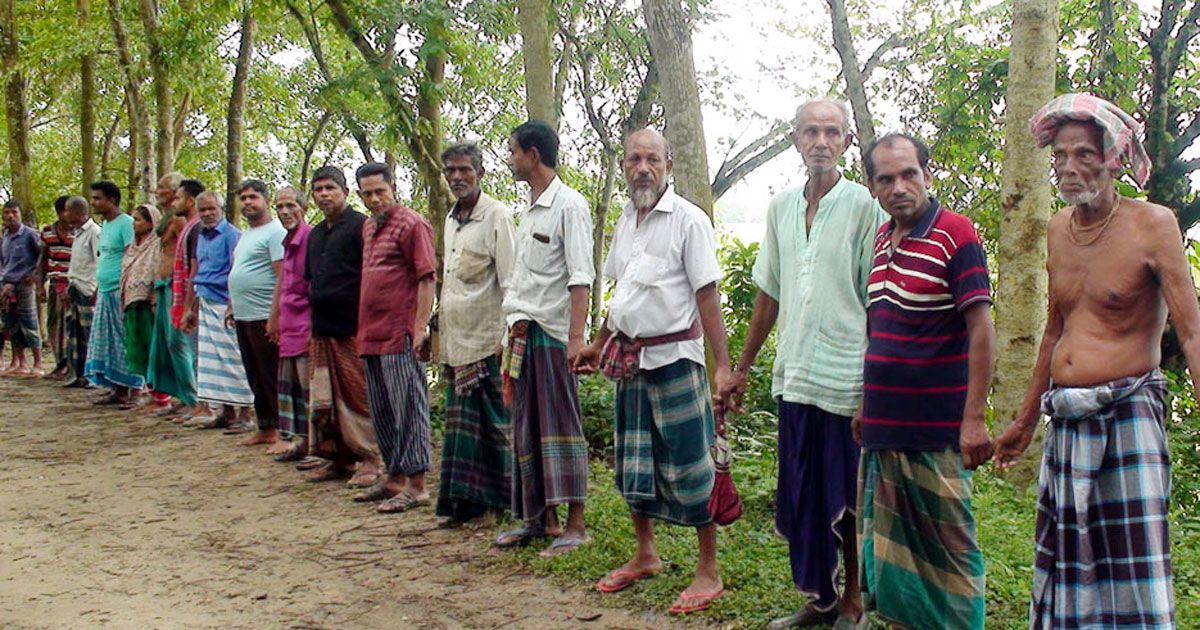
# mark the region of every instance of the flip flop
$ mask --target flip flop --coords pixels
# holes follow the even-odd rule
[[[391,490],[384,484],[377,483],[371,486],[365,491],[354,496],[352,501],[361,503],[374,502],[380,502],[394,497],[397,493]]]
[[[610,573],[595,584],[595,589],[603,593],[615,593],[623,590],[634,584],[638,581],[654,576],[655,572],[639,571],[623,568],[618,568]]]
[[[580,546],[588,542],[589,538],[582,538],[566,535],[555,538],[549,547],[539,553],[539,557],[546,558],[558,557],[570,553]]]
[[[396,513],[401,513],[418,507],[430,505],[431,502],[429,498],[419,499],[414,496],[406,490],[405,490],[382,502],[376,508],[376,512],[389,514]]]
[[[707,609],[718,599],[725,594],[725,589],[722,588],[717,591],[691,594],[681,593],[676,601],[669,610],[669,614],[687,614],[696,612]]]
[[[296,470],[301,471],[306,471],[318,468],[329,463],[326,459],[314,456],[309,456],[300,460],[295,466]]]
[[[540,527],[532,527],[524,524],[516,529],[501,533],[493,541],[493,546],[500,548],[510,548],[524,546],[530,543],[534,539],[549,536],[544,529]]]
[[[335,466],[331,461],[325,465],[311,470],[305,475],[306,480],[311,483],[318,483],[340,479],[344,478],[350,474],[348,470]]]
[[[380,473],[371,471],[365,472],[359,471],[353,475],[347,483],[347,488],[368,488],[374,486],[380,477]]]
[[[274,456],[274,461],[283,462],[293,462],[302,460],[307,457],[308,449],[306,444],[304,448],[302,448],[297,444],[293,444],[288,450]]]

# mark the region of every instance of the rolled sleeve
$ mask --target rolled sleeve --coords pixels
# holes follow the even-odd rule
[[[683,245],[683,259],[686,273],[693,292],[698,291],[709,285],[720,281],[723,276],[716,254],[716,243],[713,228],[707,220],[696,220],[689,223]]]
[[[580,202],[571,204],[564,209],[563,228],[563,238],[568,274],[568,287],[579,286],[590,286],[595,278],[595,272],[593,260],[593,226],[587,203]]]

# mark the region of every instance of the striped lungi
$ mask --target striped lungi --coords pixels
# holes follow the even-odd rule
[[[65,318],[67,345],[65,351],[70,367],[75,378],[83,378],[94,312],[95,296],[85,296],[72,286],[67,292],[67,312]]]
[[[859,478],[862,591],[873,594],[878,613],[888,622],[911,628],[982,629],[985,623],[985,594],[984,559],[977,542],[975,522],[971,508],[972,483],[970,471],[964,470],[961,453],[949,450],[939,451],[863,450]]]
[[[172,324],[170,312],[171,306],[171,282],[169,278],[157,280],[155,284],[156,301],[153,334],[151,339],[147,381],[155,390],[174,397],[187,406],[196,404],[196,385],[195,352],[191,336],[185,334]]]
[[[125,387],[139,390],[145,386],[145,377],[132,371],[128,366],[125,343],[124,314],[121,303],[120,290],[98,293],[88,346],[84,376],[99,386],[108,387]]]
[[[714,481],[714,466],[709,450],[715,440],[714,418],[704,367],[686,358],[652,370],[638,370],[634,375],[617,381],[615,408],[615,478],[617,487],[633,513],[680,525],[699,527],[712,523],[708,507]]]
[[[387,472],[394,476],[407,476],[427,472],[430,467],[432,449],[427,382],[424,363],[418,361],[409,341],[407,351],[397,354],[363,356],[369,403],[379,446]]]
[[[307,354],[279,358],[277,383],[278,391],[278,408],[279,428],[281,432],[307,437],[309,430],[309,420],[308,407],[310,368]]]
[[[376,465],[380,460],[380,454],[368,406],[363,362],[358,355],[356,338],[352,336],[341,339],[314,336],[309,344],[310,382],[309,412],[310,416],[310,453],[345,465],[359,460]]]
[[[1168,520],[1171,474],[1164,424],[1166,381],[1157,370],[1139,377],[1124,378],[1094,388],[1051,388],[1042,398],[1042,412],[1051,416],[1040,476],[1030,628],[1174,628],[1174,606]]]
[[[540,519],[547,507],[570,503],[585,503],[587,491],[587,443],[583,433],[577,381],[567,362],[565,345],[550,336],[536,323],[529,321],[524,350],[521,355],[520,376],[514,381],[514,400],[512,408],[513,450],[517,468],[513,486],[512,505],[514,518],[529,521]]]
[[[3,305],[2,313],[3,327],[14,348],[32,348],[41,349],[40,328],[39,324],[36,297],[32,283],[22,283],[16,284],[9,302]]]
[[[66,318],[69,307],[67,296],[67,289],[65,285],[57,286],[52,282],[47,296],[46,321],[48,342],[56,360],[55,370],[69,365]]]
[[[473,376],[469,375],[460,379],[460,371],[471,372],[473,366],[447,367],[448,381],[446,388],[445,421],[436,514],[440,516],[468,520],[488,510],[504,510],[509,508],[512,482],[512,453],[509,439],[510,421],[508,410],[502,400],[503,383],[497,358],[492,355],[482,362],[487,376],[476,381],[469,393],[459,394],[456,384]]]
[[[247,407],[253,404],[254,396],[247,379],[234,329],[225,326],[226,305],[214,302],[198,295],[199,307],[197,386],[197,399],[202,402],[240,407]]]

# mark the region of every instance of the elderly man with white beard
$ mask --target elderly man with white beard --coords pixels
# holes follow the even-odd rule
[[[667,140],[654,130],[644,129],[629,134],[624,146],[623,165],[631,197],[619,219],[603,273],[616,283],[606,322],[593,343],[582,350],[574,365],[577,372],[601,371],[616,381],[615,428],[616,485],[630,507],[638,547],[632,559],[596,583],[598,591],[614,593],[663,570],[655,545],[652,519],[698,529],[699,557],[694,579],[669,610],[676,615],[707,609],[724,591],[716,560],[716,528],[707,508],[714,481],[714,468],[708,451],[715,437],[713,408],[706,373],[703,337],[707,338],[715,356],[715,384],[724,389],[731,377],[725,329],[721,318],[718,286],[721,276],[711,222],[702,210],[667,189],[672,164]]]

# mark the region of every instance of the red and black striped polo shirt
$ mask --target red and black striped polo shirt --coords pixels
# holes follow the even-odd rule
[[[55,224],[52,223],[44,227],[41,233],[41,237],[47,249],[47,279],[54,288],[65,288],[69,282],[67,276],[71,255],[71,249],[74,238],[69,228],[65,237],[61,237],[55,229]]]
[[[991,301],[986,255],[977,232],[969,219],[940,207],[936,199],[914,229],[893,249],[891,242],[895,224],[892,220],[882,226],[875,240],[875,253],[868,289],[869,299],[868,314],[869,339],[865,358],[862,433],[863,446],[870,449],[957,450],[968,381],[968,337],[964,310],[973,304]]]

